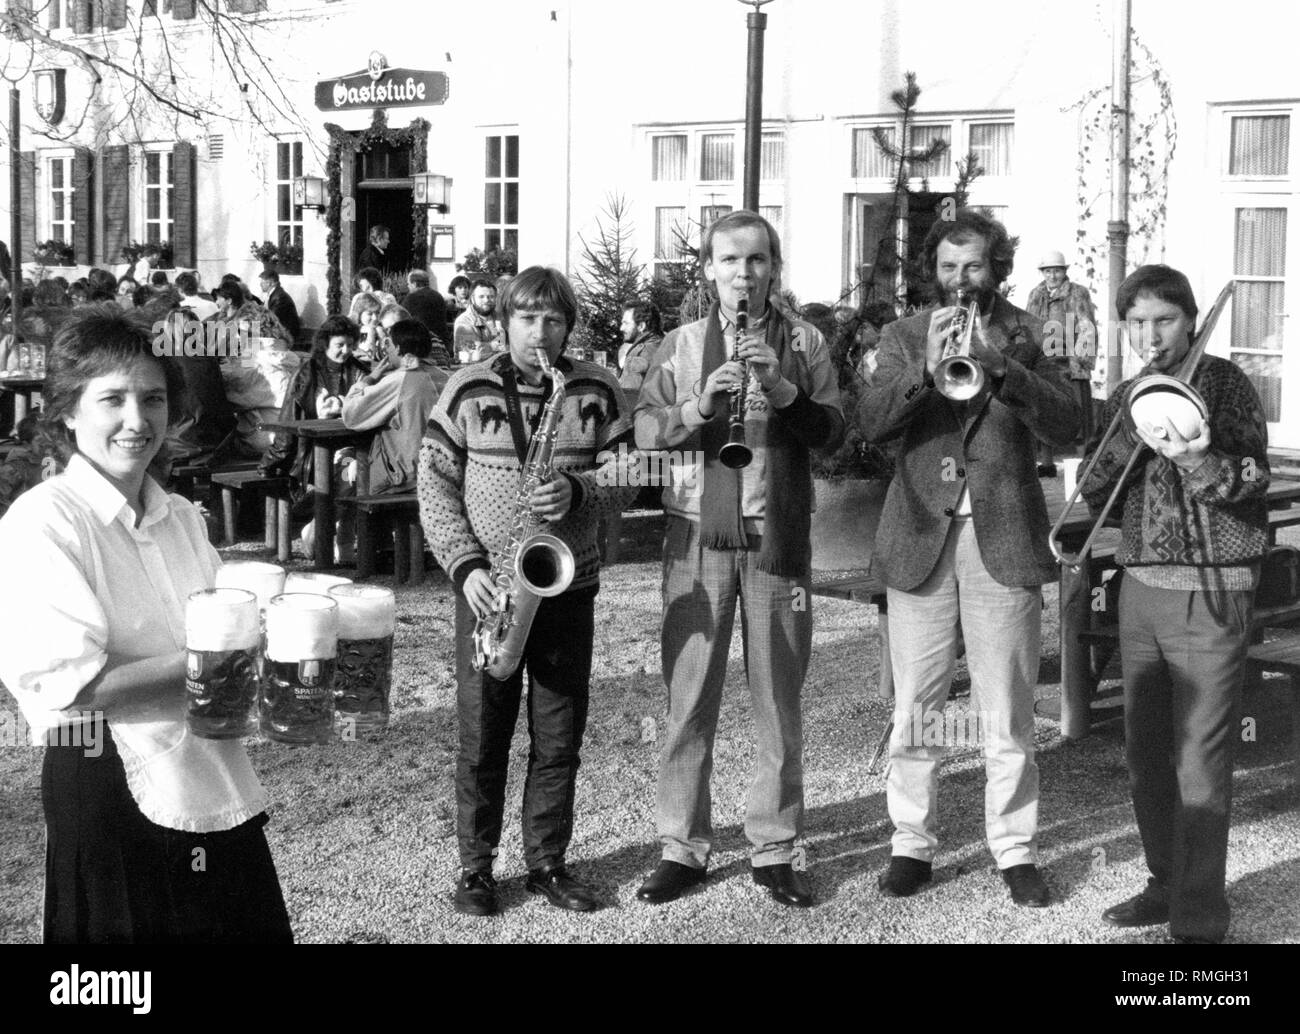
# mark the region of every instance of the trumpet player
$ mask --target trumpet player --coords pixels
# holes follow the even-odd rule
[[[1135,449],[1144,451],[1116,504],[1122,506],[1122,543],[1115,560],[1124,570],[1119,603],[1120,647],[1124,680],[1126,749],[1135,812],[1150,877],[1143,891],[1105,911],[1102,919],[1118,928],[1167,924],[1175,941],[1218,942],[1226,935],[1230,916],[1225,891],[1233,749],[1255,590],[1268,544],[1266,493],[1269,482],[1266,419],[1255,388],[1237,364],[1204,354],[1192,372],[1181,369],[1190,349],[1198,308],[1186,275],[1163,264],[1137,268],[1117,289],[1117,311],[1144,350],[1147,363],[1141,374],[1188,375],[1208,410],[1208,419],[1140,421],[1088,444],[1098,463],[1080,487],[1092,509],[1101,510]],[[1134,380],[1117,388],[1103,411],[1102,428],[1108,428],[1129,398]]]
[[[923,261],[941,304],[891,324],[883,332],[875,374],[856,416],[865,437],[874,442],[901,436],[902,444],[876,536],[873,566],[887,587],[896,698],[886,796],[894,830],[890,865],[877,881],[884,896],[910,896],[930,882],[936,851],[937,770],[944,747],[916,734],[945,705],[954,671],[959,623],[964,634],[974,707],[980,718],[986,777],[985,810],[987,842],[1016,905],[1039,907],[1049,903],[1050,892],[1037,867],[1038,770],[1034,760],[1032,706],[1041,646],[1041,585],[1056,577],[1045,502],[1035,467],[1035,435],[1063,445],[1073,441],[1081,420],[1065,360],[1044,354],[1041,322],[1007,302],[997,290],[1012,270],[1015,249],[1001,222],[964,209],[952,220],[938,220],[924,242]],[[970,343],[955,375],[942,362],[957,337]]]
[[[837,446],[844,429],[836,380],[822,336],[809,324],[789,319],[772,304],[768,293],[781,267],[780,240],[770,223],[752,211],[728,213],[708,227],[701,242],[705,276],[717,289],[718,301],[703,319],[670,332],[659,348],[643,383],[635,418],[637,443],[643,450],[684,450],[690,470],[663,491],[668,518],[664,551],[662,653],[670,713],[661,748],[657,816],[663,859],[638,891],[638,899],[655,904],[671,901],[705,879],[713,840],[709,783],[724,677],[737,606],[742,607],[742,635],[758,743],[756,771],[743,824],[752,848],[753,879],[781,904],[802,907],[813,904],[811,883],[792,863],[803,816],[801,693],[811,647],[810,578],[812,483],[808,450]],[[724,460],[726,447],[750,455],[747,467]]]
[[[636,490],[625,476],[597,477],[597,457],[603,450],[625,454],[632,438],[630,413],[612,372],[562,355],[577,318],[577,301],[568,280],[556,270],[533,266],[511,280],[496,303],[509,350],[455,371],[440,395],[426,429],[418,475],[421,522],[434,554],[456,588],[455,625],[459,742],[456,771],[458,840],[462,870],[453,899],[457,912],[482,916],[500,911],[492,868],[501,836],[510,746],[521,702],[523,671],[527,668],[530,751],[522,807],[522,830],[527,889],[563,909],[589,912],[601,904],[593,890],[568,873],[564,862],[572,830],[575,784],[587,714],[593,639],[594,600],[599,587],[598,521],[620,511]],[[522,663],[502,679],[475,668],[473,631],[503,602],[491,559],[508,541],[521,502],[571,551],[573,572],[567,591],[541,599],[522,648]],[[551,453],[554,476],[526,493],[520,478],[539,424],[556,380],[546,369],[560,371],[564,392]]]

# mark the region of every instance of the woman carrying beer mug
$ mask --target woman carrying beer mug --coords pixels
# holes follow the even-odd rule
[[[266,798],[240,741],[200,739],[186,725],[185,601],[191,592],[212,586],[219,561],[197,508],[179,496],[166,494],[148,472],[171,422],[179,416],[184,382],[171,360],[155,357],[149,330],[111,306],[92,306],[65,323],[54,340],[44,391],[43,429],[66,462],[66,470],[22,495],[0,523],[0,558],[11,588],[0,596],[0,678],[18,701],[36,742],[46,742],[41,785],[47,835],[44,916],[45,942],[290,942],[292,937],[281,889],[263,832]]]

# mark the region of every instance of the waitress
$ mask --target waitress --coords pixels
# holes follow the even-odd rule
[[[180,413],[184,382],[172,361],[154,357],[149,330],[109,304],[83,310],[61,327],[49,356],[43,429],[67,470],[23,494],[0,522],[0,561],[19,589],[0,594],[0,677],[21,706],[36,742],[56,743],[45,750],[41,787],[47,834],[44,921],[45,942],[290,943],[292,935],[280,886],[264,834],[266,798],[240,741],[204,740],[189,733],[185,718],[185,602],[191,592],[212,586],[219,563],[198,510],[183,498],[165,493],[147,471]]]

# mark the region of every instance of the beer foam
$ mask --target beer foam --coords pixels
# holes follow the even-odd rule
[[[291,572],[286,576],[281,593],[313,593],[328,596],[332,588],[339,585],[347,585],[352,584],[352,580],[344,576],[321,573],[299,572]]]
[[[256,648],[260,640],[259,616],[256,597],[252,592],[235,588],[224,587],[195,591],[188,598],[185,617],[187,648],[196,651],[221,651]]]
[[[395,635],[395,596],[391,590],[378,586],[349,584],[330,589],[330,595],[338,604],[338,638],[349,640],[378,639]]]
[[[243,589],[252,592],[256,595],[259,607],[265,609],[272,597],[282,592],[285,579],[285,570],[277,565],[260,561],[242,561],[224,564],[216,573],[215,586]]]
[[[334,600],[322,595],[305,593],[275,595],[267,609],[267,657],[276,661],[297,661],[305,659],[326,659],[335,657],[337,653],[338,608]]]

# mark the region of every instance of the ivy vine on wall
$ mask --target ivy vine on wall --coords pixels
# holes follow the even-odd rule
[[[1161,63],[1135,32],[1131,32],[1130,81],[1129,193],[1128,204],[1129,242],[1127,256],[1129,270],[1144,263],[1164,261],[1169,172],[1176,148],[1178,133],[1170,83]],[[1076,166],[1078,219],[1076,233],[1076,251],[1086,287],[1097,296],[1108,269],[1109,244],[1107,235],[1110,189],[1110,87],[1102,86],[1093,89],[1063,111],[1079,110],[1079,152]]]
[[[343,312],[341,270],[341,221],[342,209],[341,174],[343,160],[353,161],[359,152],[368,150],[377,144],[393,147],[410,146],[411,170],[420,171],[427,169],[427,154],[429,122],[421,118],[414,119],[407,127],[389,128],[384,110],[376,109],[370,126],[358,136],[332,123],[326,123],[325,128],[331,139],[325,168],[329,200],[326,212],[327,236],[327,313]],[[427,230],[427,210],[412,201],[413,218],[411,251],[412,257],[423,256]]]

